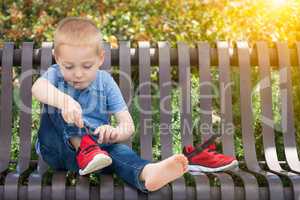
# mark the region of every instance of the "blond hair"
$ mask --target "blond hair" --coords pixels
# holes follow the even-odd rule
[[[98,54],[102,48],[101,45],[102,38],[101,34],[99,30],[94,22],[88,19],[77,17],[67,17],[65,18],[59,22],[58,26],[54,34],[54,53],[58,54],[58,50],[59,46],[65,44],[65,45],[82,46],[95,46]]]

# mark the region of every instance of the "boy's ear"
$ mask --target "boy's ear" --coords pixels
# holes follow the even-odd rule
[[[104,57],[105,53],[104,49],[101,49],[98,56],[99,56],[99,66],[103,66],[102,65],[104,61]]]
[[[56,51],[53,52],[54,58],[57,64],[59,64],[59,59]]]

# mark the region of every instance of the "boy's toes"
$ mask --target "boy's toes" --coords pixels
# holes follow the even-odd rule
[[[177,156],[176,154],[174,160],[175,158],[176,162],[181,163],[182,166],[184,171],[186,170],[188,163],[188,161],[186,157],[182,154],[178,154]]]

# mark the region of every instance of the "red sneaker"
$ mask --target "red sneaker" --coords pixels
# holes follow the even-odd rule
[[[81,141],[80,146],[77,152],[76,158],[79,168],[80,168],[79,173],[81,175],[89,174],[90,173],[103,168],[111,164],[112,160],[106,151],[100,149],[99,145],[94,141],[90,135],[87,134],[83,136]]]
[[[188,167],[189,171],[193,174],[195,174],[199,172],[217,172],[226,170],[234,168],[238,165],[238,162],[234,157],[222,154],[217,153],[215,144],[211,144],[201,152],[189,158],[188,157],[189,162],[189,166]],[[183,154],[186,155],[190,153],[196,149],[191,145],[186,145],[183,150]]]

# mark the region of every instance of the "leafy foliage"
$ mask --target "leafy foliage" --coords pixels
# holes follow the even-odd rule
[[[164,40],[169,41],[173,46],[178,41],[185,41],[192,44],[196,41],[204,40],[209,41],[226,40],[230,41],[243,40],[252,41],[261,40],[265,40],[270,42],[276,40],[288,40],[291,44],[300,38],[300,2],[296,0],[286,1],[280,4],[280,0],[258,0],[254,1],[248,0],[236,0],[232,1],[224,0],[185,1],[171,0],[166,1],[158,0],[103,0],[79,1],[81,0],[68,1],[64,0],[60,1],[54,0],[48,1],[26,0],[1,0],[0,25],[0,31],[3,31],[0,41],[15,41],[19,43],[22,41],[35,41],[38,45],[43,41],[52,41],[53,37],[53,32],[58,21],[67,16],[84,16],[89,18],[96,22],[102,33],[105,40],[113,43],[113,46],[117,46],[117,41],[124,40],[129,40],[133,42],[133,46],[137,46],[137,41],[145,40],[154,42]]]

